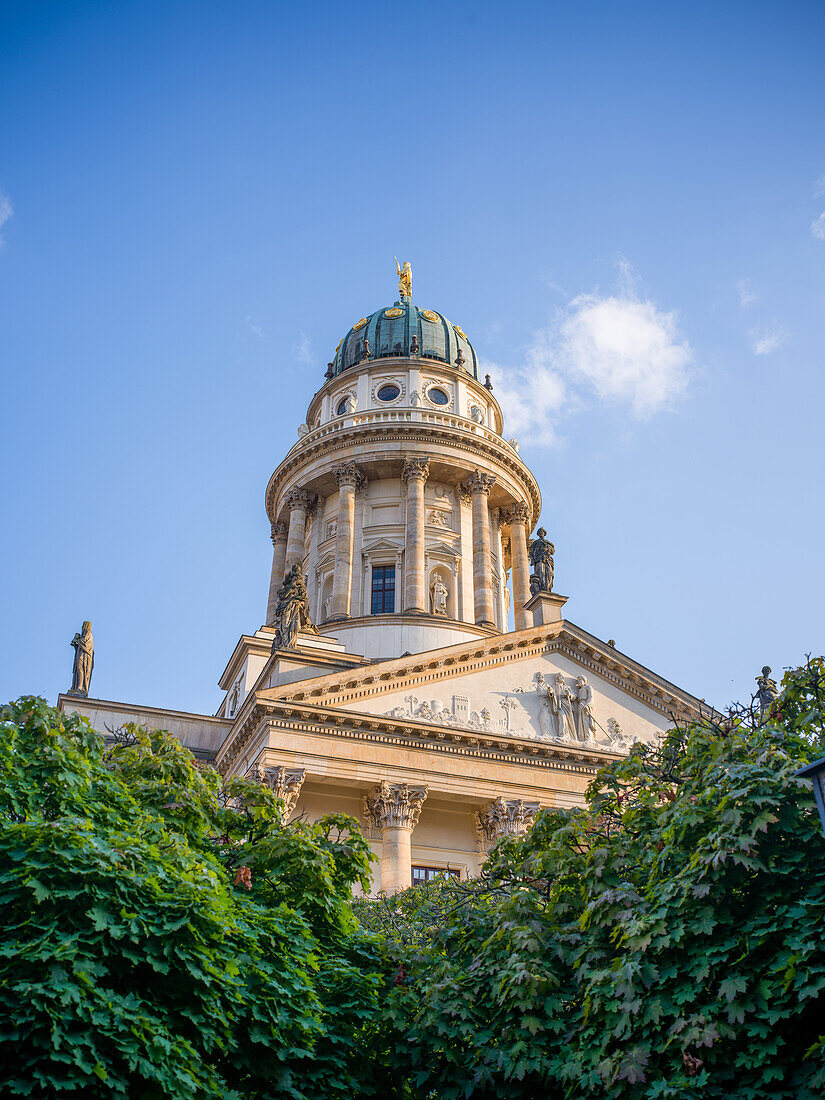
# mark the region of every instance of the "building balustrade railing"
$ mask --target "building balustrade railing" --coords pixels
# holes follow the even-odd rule
[[[294,444],[289,453],[330,436],[355,428],[386,424],[421,424],[458,429],[502,447],[518,458],[517,452],[500,434],[482,424],[457,414],[417,408],[393,408],[389,409],[374,409],[344,414],[308,432]]]

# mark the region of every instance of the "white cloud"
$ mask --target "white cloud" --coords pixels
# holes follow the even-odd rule
[[[314,360],[309,339],[306,334],[301,333],[299,339],[293,346],[293,354],[295,361],[298,366],[312,367],[314,364]]]
[[[551,444],[557,440],[551,420],[585,406],[594,396],[604,402],[626,406],[636,419],[643,420],[674,405],[687,389],[694,352],[679,332],[676,313],[663,311],[651,300],[638,297],[633,288],[637,279],[624,260],[620,266],[620,291],[613,295],[581,295],[573,299],[564,310],[559,310],[550,325],[536,333],[521,367],[484,367],[496,376],[508,429],[535,443]]]
[[[815,197],[825,195],[825,174],[822,174],[816,182],[814,186],[813,195]]]
[[[748,278],[742,278],[737,283],[737,289],[739,297],[740,305],[743,309],[747,307],[757,300],[758,294],[753,290],[752,281]]]
[[[567,373],[593,389],[600,398],[629,404],[635,417],[643,420],[670,406],[686,389],[688,379],[687,368],[693,356],[688,343],[680,339],[675,312],[661,312],[652,302],[626,297],[579,296],[572,303],[560,330],[561,360]]]
[[[825,212],[823,212],[811,223],[810,230],[812,234],[816,239],[825,240]]]
[[[550,446],[558,443],[552,414],[557,414],[567,402],[568,395],[564,380],[548,365],[538,362],[529,367],[509,368],[482,360],[481,368],[484,373],[489,373],[496,381],[496,394],[503,409],[507,434],[513,434],[517,438]]]
[[[252,333],[257,337],[262,338],[266,335],[266,331],[260,322],[256,318],[251,315],[247,315],[245,318],[245,322]]]
[[[10,201],[4,193],[0,192],[0,229],[11,217],[13,213],[13,209]],[[0,244],[3,244],[2,236],[0,236]]]
[[[786,334],[780,327],[770,328],[763,327],[750,330],[749,335],[750,346],[754,354],[759,356],[768,355],[777,350],[785,340]]]

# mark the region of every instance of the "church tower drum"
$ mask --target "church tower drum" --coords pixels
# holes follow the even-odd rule
[[[311,615],[321,634],[335,637],[350,651],[371,658],[390,658],[490,636],[507,630],[509,598],[505,591],[511,569],[516,629],[532,621],[523,606],[529,596],[527,536],[540,512],[538,483],[519,457],[516,443],[502,438],[503,418],[489,381],[479,382],[477,354],[462,329],[438,312],[413,305],[409,264],[399,267],[399,300],[358,320],[339,343],[321,388],[312,398],[297,441],[270,478],[265,497],[274,546],[266,625],[272,624],[276,595],[285,573],[298,561],[307,579]]]

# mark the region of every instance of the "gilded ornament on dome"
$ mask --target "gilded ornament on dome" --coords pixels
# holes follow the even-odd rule
[[[341,338],[336,346],[335,350],[336,354],[343,342],[343,338]]]
[[[390,318],[396,318],[402,316],[405,310],[396,307],[392,307],[384,311],[384,316]]]
[[[458,335],[466,341],[468,340],[467,336],[459,325],[455,324],[453,326]]]
[[[437,323],[439,319],[438,314],[431,310],[421,310],[421,316],[431,323]]]
[[[368,318],[363,317],[355,323],[352,328],[352,331],[357,331],[364,327],[368,322]]]

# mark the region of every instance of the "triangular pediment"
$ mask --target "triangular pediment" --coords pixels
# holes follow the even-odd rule
[[[635,739],[650,742],[676,721],[686,721],[698,713],[701,702],[572,623],[562,622],[375,664],[258,693],[260,698],[313,704],[337,711],[434,724],[445,728],[472,729],[515,737],[626,750]]]
[[[363,553],[371,553],[384,550],[398,551],[403,549],[403,542],[399,540],[390,540],[382,537],[369,542],[365,541],[363,545]]]

